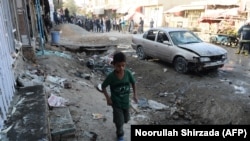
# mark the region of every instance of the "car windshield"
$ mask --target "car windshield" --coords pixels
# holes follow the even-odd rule
[[[172,31],[174,32],[170,32],[169,34],[174,44],[178,45],[179,44],[186,44],[195,43],[199,43],[203,41],[196,35],[193,32],[189,31]]]

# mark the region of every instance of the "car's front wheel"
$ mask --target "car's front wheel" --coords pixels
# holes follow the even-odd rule
[[[177,72],[182,73],[187,73],[188,71],[188,62],[184,59],[186,58],[181,57],[177,57],[174,61],[174,67]]]
[[[136,53],[139,59],[142,60],[146,58],[146,56],[142,47],[138,47],[136,51]]]

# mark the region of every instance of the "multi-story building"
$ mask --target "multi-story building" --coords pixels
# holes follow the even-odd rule
[[[134,17],[135,18],[139,19],[140,16],[142,16],[144,20],[145,24],[145,26],[149,26],[149,25],[151,18],[155,21],[155,26],[165,26],[166,24],[165,20],[164,19],[164,14],[163,12],[175,6],[189,3],[197,0],[184,0],[186,1],[180,0],[171,1],[161,0],[90,0],[89,3],[89,11],[93,12],[93,15],[98,16],[108,16],[112,18],[126,15],[130,15],[132,16],[134,12],[137,12],[142,13]]]

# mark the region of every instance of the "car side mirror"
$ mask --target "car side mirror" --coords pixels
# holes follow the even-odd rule
[[[170,45],[172,44],[168,41],[163,41],[163,44]]]

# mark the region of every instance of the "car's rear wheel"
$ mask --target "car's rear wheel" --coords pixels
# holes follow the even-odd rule
[[[177,57],[174,61],[174,67],[177,72],[182,73],[187,73],[188,71],[188,62],[184,59],[186,58],[181,57]]]
[[[136,53],[139,59],[142,60],[146,58],[146,56],[142,47],[138,47],[136,51]]]

